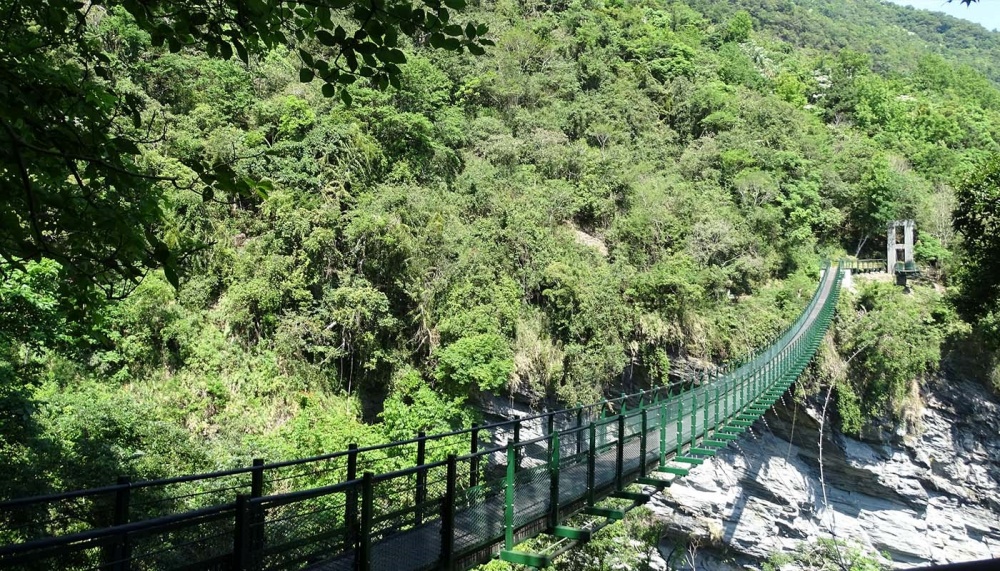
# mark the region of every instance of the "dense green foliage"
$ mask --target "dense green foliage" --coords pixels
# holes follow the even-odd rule
[[[876,282],[864,283],[855,296],[846,291],[841,299],[835,331],[840,357],[843,361],[837,385],[837,406],[844,431],[857,433],[874,419],[900,419],[912,421],[906,414],[920,402],[919,382],[937,368],[941,359],[942,345],[957,319],[940,295],[928,287],[918,287],[908,294],[892,283]]]
[[[879,255],[885,221],[913,216],[920,231],[920,260],[949,276],[956,241],[951,225],[952,185],[1000,150],[1000,94],[993,81],[997,38],[948,21],[944,32],[932,32],[914,12],[870,3],[812,2],[822,10],[743,2],[732,5],[581,0],[561,3],[502,0],[469,7],[469,18],[486,23],[497,46],[481,56],[439,49],[421,34],[398,36],[398,87],[385,90],[377,75],[354,82],[348,106],[303,71],[303,54],[281,42],[262,42],[248,58],[217,58],[197,46],[154,46],[157,36],[127,8],[113,8],[86,21],[86,36],[112,57],[118,91],[142,100],[140,124],[155,125],[161,136],[116,159],[167,178],[128,187],[100,176],[96,206],[79,200],[92,187],[52,175],[53,197],[72,187],[73,223],[51,220],[69,236],[103,239],[124,228],[135,234],[134,269],[173,255],[171,270],[151,272],[135,287],[140,270],[108,278],[115,290],[136,288],[123,302],[108,302],[72,280],[76,261],[48,252],[15,254],[32,262],[4,265],[0,299],[0,456],[6,475],[0,497],[109,482],[117,472],[146,477],[306,455],[469,423],[479,394],[519,392],[541,405],[572,405],[629,387],[663,384],[681,359],[724,361],[763,345],[807,303],[822,256]],[[862,414],[898,412],[892,398],[938,361],[941,334],[935,304],[879,285],[848,301],[842,347],[857,378],[855,408],[843,398],[849,428]],[[207,173],[196,165],[221,165],[236,179],[267,193],[196,192],[180,183]],[[875,49],[877,34],[905,26],[936,43],[932,50],[908,40],[888,52]],[[916,353],[901,353],[877,334],[901,329]],[[0,176],[14,189],[13,146],[5,146]],[[0,219],[28,209],[17,196],[0,207]],[[26,96],[5,102],[8,115],[25,112]],[[79,69],[59,77],[62,84],[78,78]]]
[[[962,286],[962,294],[958,299],[958,309],[969,319],[995,320],[1000,300],[1000,156],[969,176],[958,188],[954,225],[964,240],[964,255],[959,276]]]
[[[451,13],[464,7],[466,0],[425,0],[415,5],[408,0],[369,2],[346,0],[322,3],[275,0],[158,0],[146,1],[8,0],[0,3],[0,54],[0,179],[6,191],[0,197],[0,276],[21,268],[26,260],[56,259],[67,279],[64,289],[100,287],[112,298],[127,295],[149,268],[162,267],[175,286],[181,258],[197,247],[186,235],[166,235],[163,223],[164,186],[190,190],[210,200],[216,190],[265,194],[269,181],[233,171],[234,157],[173,155],[172,164],[152,159],[142,151],[163,140],[170,128],[160,104],[174,103],[157,88],[146,84],[148,64],[162,54],[194,49],[230,61],[236,54],[249,69],[276,49],[294,48],[296,56],[285,61],[300,68],[299,80],[322,79],[322,94],[352,102],[348,86],[360,79],[377,88],[398,87],[405,55],[400,48],[401,34],[419,38],[419,43],[446,50],[481,54],[492,41],[484,37],[488,30],[484,24],[451,22]],[[230,66],[220,92],[228,96],[239,80],[239,66]]]

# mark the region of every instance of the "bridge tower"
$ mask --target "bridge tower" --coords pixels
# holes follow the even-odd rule
[[[914,259],[914,240],[915,220],[897,220],[889,223],[887,230],[887,271],[896,274],[898,285],[906,286],[906,279],[908,275],[918,273]]]

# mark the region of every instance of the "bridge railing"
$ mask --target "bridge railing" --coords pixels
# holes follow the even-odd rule
[[[843,261],[842,269],[861,273],[870,272],[885,272],[887,269],[887,261],[884,259],[848,259]]]
[[[825,278],[800,317],[768,347],[740,363],[725,367],[676,395],[665,389],[646,391],[600,403],[395,443],[347,450],[308,459],[269,464],[257,461],[252,468],[111,487],[20,501],[34,507],[54,499],[64,501],[113,494],[114,525],[0,547],[0,568],[35,569],[299,569],[323,562],[323,569],[430,568],[444,562],[462,567],[557,522],[655,466],[681,456],[778,386],[795,379],[812,356],[832,316],[841,273],[824,265]],[[168,497],[175,507],[188,498],[220,498],[216,505],[129,521],[134,491],[197,484],[195,490]],[[289,480],[308,481],[309,489],[289,490]],[[386,560],[404,567],[384,567]]]

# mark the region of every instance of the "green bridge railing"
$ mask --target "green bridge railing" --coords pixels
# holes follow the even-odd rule
[[[575,408],[372,447],[358,447],[318,457],[270,464],[259,461],[247,468],[147,482],[120,481],[115,486],[0,502],[0,569],[189,570],[238,570],[291,569],[362,571],[385,570],[465,569],[496,556],[514,562],[539,567],[649,498],[649,494],[625,489],[631,484],[662,488],[737,439],[779,399],[812,359],[834,313],[844,267],[824,263],[821,283],[802,315],[769,346],[748,359],[697,379],[679,393],[658,389]],[[551,549],[525,554],[514,549],[520,541],[545,533],[559,539]],[[584,526],[564,525],[578,516],[586,518]]]
[[[862,273],[871,272],[883,272],[887,271],[887,261],[884,259],[852,259],[848,260],[842,260],[840,266],[842,270],[848,271],[853,271]]]

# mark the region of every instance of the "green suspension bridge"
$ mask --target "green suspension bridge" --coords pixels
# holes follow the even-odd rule
[[[823,265],[819,287],[798,319],[766,348],[743,362],[727,365],[677,394],[660,388],[589,405],[539,415],[369,447],[356,447],[317,457],[268,464],[259,459],[246,468],[136,483],[124,478],[106,487],[0,502],[0,569],[89,569],[107,571],[166,570],[255,570],[378,571],[463,570],[493,558],[543,568],[557,555],[590,538],[600,528],[623,518],[626,511],[647,501],[653,488],[662,489],[737,439],[783,395],[812,359],[831,321],[845,270],[884,269],[884,265],[866,261]],[[515,550],[516,544],[541,535],[549,536],[548,546],[534,553]]]

